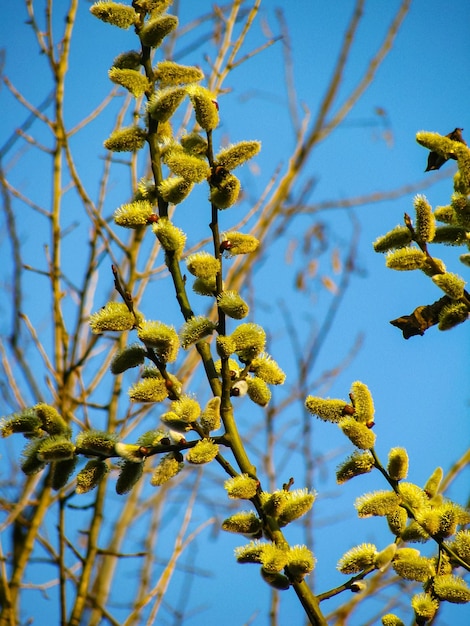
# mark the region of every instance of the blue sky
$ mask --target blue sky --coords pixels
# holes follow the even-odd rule
[[[406,342],[388,321],[441,297],[439,291],[424,275],[395,273],[385,268],[383,257],[372,252],[371,241],[402,221],[404,211],[411,213],[413,192],[399,199],[356,208],[353,215],[360,228],[357,267],[334,327],[320,353],[312,381],[344,358],[360,332],[365,336],[359,355],[326,392],[333,397],[347,397],[351,382],[359,379],[370,386],[377,410],[377,451],[385,459],[390,446],[406,446],[411,458],[410,480],[421,485],[438,464],[445,469],[469,447],[468,323],[443,334],[433,329]],[[316,180],[309,202],[313,204],[394,189],[430,178],[424,172],[428,153],[415,142],[415,132],[424,129],[446,134],[456,127],[468,128],[463,137],[470,138],[468,115],[470,43],[468,36],[470,5],[466,0],[437,1],[415,0],[392,49],[369,89],[341,126],[314,151],[302,180],[311,177]],[[277,166],[284,167],[294,141],[285,88],[280,42],[234,70],[225,85],[231,89],[219,99],[222,122],[218,140],[260,139],[264,148],[256,161],[259,173],[245,167],[242,176],[248,200],[235,210],[237,221],[256,199]],[[300,0],[282,5],[291,40],[300,116],[303,107],[315,115],[331,73],[354,4],[349,0],[327,2]],[[342,582],[334,567],[341,554],[355,543],[373,541],[383,548],[383,520],[356,522],[351,502],[362,492],[385,487],[377,477],[363,477],[335,492],[332,472],[341,454],[313,486],[319,493],[316,592]],[[269,349],[291,377],[295,375],[295,362],[285,330],[279,322],[279,302],[289,303],[301,337],[320,323],[331,297],[325,292],[316,292],[309,298],[293,290],[293,273],[304,260],[296,255],[293,265],[286,262],[287,241],[272,241],[257,274],[257,291],[260,303],[254,320],[271,328],[274,337]],[[81,2],[69,72],[66,117],[71,126],[96,106],[110,87],[105,77],[115,55],[134,46],[132,33],[119,31],[90,18],[87,2]],[[226,619],[227,607],[217,602],[217,590],[233,583],[243,597],[230,606],[229,626],[246,623],[266,601],[255,567],[235,565],[231,550],[241,541],[219,536],[217,542],[203,540],[198,556],[203,567],[214,570],[210,584],[215,596],[199,603],[212,606],[209,611],[186,621],[190,625]],[[50,89],[44,62],[24,22],[23,7],[5,10],[0,28],[2,47],[6,48],[5,73],[31,102],[39,105]],[[382,38],[400,3],[368,1],[339,95],[339,106],[354,87]],[[102,142],[112,129],[113,119],[107,116],[91,126],[76,142],[77,165],[92,189],[97,187],[101,170]],[[344,248],[352,231],[351,213],[340,208],[294,219],[288,233],[298,241],[316,219],[322,221],[336,246]],[[33,154],[25,154],[22,168],[13,173],[16,185],[45,203],[49,193],[45,170],[37,166]],[[26,118],[3,86],[0,95],[1,116],[0,147]],[[331,426],[314,423],[314,444],[317,454],[340,450],[345,457],[344,439]],[[273,10],[281,3],[266,1],[247,43],[255,48],[263,41],[266,24],[276,35],[279,29]],[[44,238],[39,220],[29,213],[22,230],[33,264],[40,257]],[[424,192],[433,206],[447,204],[452,190],[453,162],[442,168],[450,174]],[[179,4],[182,25],[212,7],[210,0]],[[108,214],[127,198],[128,190],[117,171],[107,207]],[[179,61],[207,67],[205,55],[215,56],[210,41]],[[29,302],[38,301],[39,327],[46,328],[46,313],[41,308],[41,284],[37,279],[30,282]],[[468,496],[468,471],[459,477],[449,493],[464,504]],[[450,270],[465,276],[465,268],[459,267],[457,250],[447,248],[442,255]],[[300,615],[295,599],[283,598],[282,619]],[[444,610],[440,626],[462,618],[464,608]],[[195,607],[204,596],[206,582],[195,582],[190,594]],[[339,522],[328,528],[321,523],[338,513],[346,518],[350,533]],[[320,273],[332,275],[328,255],[320,259]],[[235,219],[228,211],[221,214],[222,228],[229,228]],[[295,452],[285,471],[294,474],[300,470]],[[190,238],[196,239],[201,227],[198,220],[191,220]],[[377,107],[386,111],[387,126],[381,125]],[[263,611],[249,623],[267,624]],[[181,206],[181,225],[192,209]],[[384,140],[383,129],[390,131],[393,142]],[[72,203],[69,223],[76,220]],[[215,553],[218,561],[214,568],[210,567]],[[0,246],[9,245],[2,236]],[[171,589],[177,598],[180,589]],[[65,262],[73,266],[73,256]]]

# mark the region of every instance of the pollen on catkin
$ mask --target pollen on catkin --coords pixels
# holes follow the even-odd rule
[[[143,148],[147,137],[147,134],[145,130],[137,126],[130,126],[114,131],[104,143],[105,148],[113,152],[134,152]]]
[[[417,240],[424,243],[432,241],[435,233],[435,218],[432,212],[432,208],[424,195],[417,194],[414,199],[414,206],[416,214],[416,219],[415,232]]]
[[[115,223],[120,226],[127,228],[133,228],[133,229],[145,226],[149,223],[149,218],[154,214],[152,206],[150,202],[146,200],[139,201],[135,201],[131,203],[122,205],[114,212],[113,218]]]
[[[138,18],[137,14],[134,9],[130,6],[125,5],[121,3],[108,1],[97,1],[90,8],[90,13],[102,21],[126,30],[131,26],[135,24]]]
[[[181,87],[167,87],[156,91],[151,96],[147,104],[147,110],[151,117],[159,122],[166,122],[171,118],[187,94],[186,90]]]
[[[357,448],[364,450],[372,448],[375,444],[376,436],[374,432],[363,423],[359,422],[353,417],[348,416],[341,419],[338,424],[343,433],[344,433]]]
[[[181,339],[181,346],[185,349],[210,335],[214,332],[216,325],[207,318],[203,316],[194,316],[185,322],[180,331],[179,335]]]
[[[218,106],[215,96],[208,90],[198,85],[194,85],[188,87],[188,91],[198,124],[206,131],[214,130],[218,125],[219,121]]]
[[[227,492],[229,498],[236,499],[246,499],[248,500],[252,498],[256,495],[259,485],[259,481],[245,474],[241,474],[224,481],[224,487]]]
[[[184,462],[180,461],[173,452],[170,452],[161,459],[160,462],[155,469],[150,480],[151,485],[156,486],[160,486],[166,483],[180,472],[181,472],[184,466]]]
[[[354,574],[362,571],[374,565],[375,559],[378,552],[375,544],[363,543],[352,548],[344,554],[338,562],[337,569],[344,574]]]
[[[165,363],[172,362],[176,360],[180,344],[178,335],[176,331],[173,327],[158,321],[143,321],[139,327],[137,333],[140,340],[149,348],[153,349],[161,361]]]
[[[136,322],[134,315],[129,310],[125,303],[118,302],[109,302],[100,310],[90,315],[89,324],[91,329],[94,334],[100,334],[107,331],[124,331],[133,329]]]
[[[213,441],[209,439],[204,439],[199,441],[198,441],[195,447],[190,449],[186,455],[186,459],[189,463],[196,464],[205,464],[210,462],[217,456],[219,449],[218,445]]]
[[[392,491],[376,491],[374,492],[365,494],[357,498],[354,505],[360,518],[364,518],[374,516],[385,516],[393,512],[400,505],[400,500],[396,493]]]
[[[242,141],[238,143],[227,147],[222,150],[216,155],[215,160],[216,165],[223,167],[230,171],[239,166],[255,156],[261,150],[261,143],[258,141]]]
[[[388,268],[400,271],[410,271],[422,268],[426,260],[426,254],[417,248],[404,247],[388,253],[386,259],[386,265]]]
[[[260,244],[259,240],[255,237],[251,235],[232,231],[222,234],[221,248],[226,256],[233,256],[241,254],[246,254],[254,252],[257,250]]]
[[[112,82],[123,87],[128,91],[136,98],[141,96],[150,89],[150,84],[146,76],[141,73],[140,71],[132,69],[112,67],[108,72],[109,77]]]
[[[315,416],[327,422],[338,423],[345,415],[344,410],[347,404],[344,400],[336,399],[326,399],[309,395],[306,399],[305,404],[308,411]]]
[[[140,30],[138,34],[143,45],[154,48],[159,47],[165,37],[171,32],[177,28],[178,24],[178,19],[175,15],[158,15],[149,19]]]
[[[178,258],[182,255],[186,241],[186,236],[184,232],[173,224],[166,218],[161,218],[157,223],[153,224],[152,229],[163,248],[168,253],[172,253]]]
[[[146,351],[142,345],[138,344],[132,344],[118,351],[111,362],[110,371],[116,375],[142,364],[144,362]]]
[[[166,86],[179,85],[197,82],[203,79],[204,75],[201,69],[195,66],[188,66],[179,64],[172,61],[159,61],[153,69],[153,71],[155,80],[158,81],[161,86]]]
[[[205,251],[201,251],[189,255],[185,260],[188,271],[193,275],[199,278],[206,279],[213,279],[220,271],[221,267],[220,260],[216,258],[211,254]]]

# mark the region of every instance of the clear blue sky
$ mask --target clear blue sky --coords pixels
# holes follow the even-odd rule
[[[357,269],[335,324],[335,330],[323,347],[312,380],[344,358],[359,333],[365,333],[364,345],[352,364],[335,381],[328,395],[346,398],[351,382],[358,379],[368,384],[374,396],[377,414],[377,450],[384,459],[390,446],[406,446],[411,458],[410,480],[421,485],[438,464],[445,469],[469,447],[468,323],[444,334],[434,329],[407,342],[388,321],[438,299],[441,295],[432,282],[419,274],[399,275],[385,268],[383,257],[372,252],[371,241],[402,221],[404,211],[412,213],[412,192],[400,199],[355,208],[354,216],[361,226]],[[387,191],[425,179],[426,151],[415,143],[415,133],[422,129],[446,133],[460,126],[469,141],[470,3],[466,0],[415,0],[391,51],[369,89],[341,127],[314,151],[307,173],[316,180],[310,203],[343,199],[377,191]],[[221,128],[218,140],[261,139],[264,148],[257,160],[259,175],[245,167],[243,180],[251,202],[292,150],[293,135],[287,107],[280,42],[232,72],[226,84],[232,90],[220,99]],[[299,100],[314,115],[331,74],[354,2],[297,1],[282,4],[291,39],[295,81]],[[190,592],[190,607],[211,606],[185,623],[191,626],[205,623],[266,624],[265,612],[253,617],[266,600],[256,567],[235,565],[231,548],[243,543],[236,538],[219,537],[215,543],[207,534],[198,544],[197,564],[214,575],[208,580],[196,580]],[[361,492],[386,487],[378,477],[366,476],[335,491],[332,472],[340,455],[313,487],[319,492],[316,591],[321,592],[344,581],[334,569],[337,559],[354,544],[371,540],[381,547],[389,540],[383,520],[356,521],[352,502]],[[91,18],[87,2],[81,2],[69,75],[67,117],[71,126],[99,103],[108,88],[106,73],[115,55],[134,46],[133,33],[118,31]],[[330,296],[323,292],[310,300],[292,290],[294,266],[286,263],[286,241],[273,242],[257,275],[261,302],[254,321],[267,325],[276,336],[269,349],[291,377],[295,371],[290,345],[279,323],[278,301],[284,300],[296,311],[298,327],[307,335],[312,323],[320,323]],[[5,73],[35,106],[46,97],[50,87],[44,63],[27,28],[22,2],[4,9],[0,28],[1,44],[6,50]],[[355,85],[400,4],[396,1],[368,1],[340,92],[339,105]],[[93,126],[78,147],[77,163],[84,178],[96,188],[101,169],[102,142],[110,132],[113,120],[106,118]],[[317,215],[339,247],[348,241],[352,226],[349,212],[337,209]],[[1,110],[0,147],[25,118],[3,85],[0,95]],[[31,157],[30,170],[15,172],[16,183],[26,192],[46,199],[49,189]],[[318,454],[336,451],[345,443],[333,427],[315,423],[314,444]],[[275,35],[279,30],[273,12],[280,3],[266,0],[248,43],[254,47],[264,41],[261,25],[265,20]],[[433,206],[448,203],[452,189],[453,162],[444,166],[450,175],[424,192]],[[30,214],[22,232],[31,242],[32,263],[42,246],[40,226]],[[212,6],[212,1],[180,2],[180,18],[183,25]],[[284,593],[281,625],[300,622],[300,613],[293,593],[290,601]],[[206,68],[205,54],[214,55],[210,44],[179,60]],[[468,470],[450,491],[464,505],[468,496]],[[463,621],[464,608],[444,610],[439,626]],[[291,234],[299,239],[315,218],[306,215],[292,223]],[[451,249],[444,251],[449,270],[465,275],[465,268],[457,263],[458,251]],[[116,178],[116,193],[110,198],[108,212],[128,198]],[[221,588],[235,587],[233,607],[218,601]],[[384,108],[392,143],[386,143],[376,108]],[[249,206],[248,202],[236,209],[236,218],[222,214],[223,226],[228,228]],[[296,454],[285,468],[286,477],[296,474]],[[31,286],[30,298],[41,300],[39,283]],[[322,523],[338,514],[344,517],[329,528]],[[319,271],[332,273],[325,257]],[[175,599],[182,592],[176,585],[169,590]]]

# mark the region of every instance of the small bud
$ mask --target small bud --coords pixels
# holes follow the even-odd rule
[[[118,351],[112,360],[110,368],[112,373],[116,375],[122,373],[127,370],[135,367],[144,363],[146,352],[145,348],[139,344],[132,344]]]
[[[461,302],[454,302],[443,307],[439,314],[439,319],[438,328],[442,331],[450,329],[466,321],[469,315],[469,311],[465,303]]]
[[[357,498],[354,505],[357,510],[359,517],[364,518],[372,516],[386,516],[393,512],[400,505],[400,500],[396,493],[392,491],[376,491],[364,495]]]
[[[141,128],[137,126],[130,126],[114,131],[104,143],[105,148],[113,152],[134,152],[141,149],[144,145],[148,134]]]
[[[416,223],[415,232],[417,240],[424,243],[432,241],[435,233],[435,219],[432,212],[432,208],[425,197],[422,195],[417,195],[414,199],[414,206],[416,213]]]
[[[195,464],[203,464],[211,462],[217,455],[219,450],[218,445],[209,439],[199,440],[195,447],[189,450],[186,456],[186,460],[190,463]]]
[[[235,382],[232,386],[230,391],[230,395],[234,397],[242,397],[246,395],[248,391],[248,384],[246,380],[244,379],[240,379]]]
[[[425,622],[433,619],[439,607],[439,602],[426,593],[421,593],[413,596],[411,600],[411,605],[415,613],[415,618],[416,622],[421,624]]]
[[[369,451],[362,452],[356,451],[340,465],[338,467],[336,471],[336,479],[338,484],[342,484],[354,477],[363,474],[368,473],[374,468],[374,459]]]
[[[124,69],[113,67],[108,72],[109,77],[112,82],[123,87],[128,91],[136,98],[141,96],[150,89],[150,84],[146,76],[139,71],[132,69]]]
[[[186,349],[192,345],[211,335],[216,328],[216,325],[207,318],[203,316],[194,316],[185,322],[179,333],[183,349]]]
[[[347,405],[345,401],[337,399],[324,399],[319,397],[307,396],[305,403],[307,410],[312,414],[324,421],[335,423],[338,423],[345,415],[344,410]]]
[[[316,560],[312,552],[304,545],[296,545],[291,547],[288,553],[288,568],[289,574],[294,580],[298,582],[302,581],[304,577],[312,572],[314,568]]]
[[[128,444],[120,442],[115,443],[115,452],[122,458],[130,462],[137,463],[141,463],[143,459],[143,455],[141,451],[142,446],[137,444]]]
[[[358,580],[351,583],[350,587],[349,587],[351,592],[356,593],[360,593],[364,592],[367,588],[367,582],[362,580]]]
[[[198,82],[204,78],[204,74],[198,67],[181,65],[171,61],[160,61],[154,68],[154,77],[162,86],[179,85]]]
[[[386,259],[386,265],[388,268],[400,271],[407,271],[419,269],[422,267],[426,259],[425,253],[418,249],[409,247],[405,247],[388,253]]]
[[[121,469],[116,484],[116,493],[120,495],[128,493],[136,484],[143,474],[144,462],[136,462],[132,460],[126,460],[122,462]]]
[[[441,600],[453,603],[461,604],[470,602],[470,589],[464,579],[460,577],[452,575],[445,575],[443,576],[436,576],[433,581],[433,590],[435,595]]]
[[[245,318],[249,312],[249,307],[245,301],[241,297],[237,291],[229,290],[231,291],[224,291],[218,296],[217,301],[218,306],[227,316],[237,320]]]
[[[142,43],[145,46],[155,48],[159,47],[165,37],[171,32],[177,28],[178,24],[178,20],[176,16],[170,15],[165,15],[161,16],[157,16],[152,18],[147,21],[138,33]]]
[[[363,423],[357,421],[352,417],[343,417],[338,424],[341,429],[354,445],[360,449],[366,450],[371,448],[375,445],[376,436],[374,432]]]
[[[453,224],[455,219],[454,211],[451,205],[447,205],[443,206],[437,206],[434,211],[434,216],[437,221],[448,224]]]
[[[216,101],[215,96],[206,89],[198,85],[194,85],[187,89],[194,109],[197,122],[204,130],[209,131],[215,129],[218,125],[219,121],[218,108]]]
[[[286,375],[273,358],[265,353],[261,353],[259,356],[252,360],[250,367],[250,371],[254,373],[259,378],[263,380],[268,384],[277,385],[283,384],[285,381]]]
[[[376,557],[378,553],[375,544],[364,543],[354,547],[344,554],[338,562],[337,569],[344,574],[353,574],[361,572],[373,566],[374,566]]]
[[[115,223],[120,226],[134,229],[139,228],[148,224],[150,219],[154,214],[152,206],[150,202],[146,200],[138,201],[120,206],[115,212],[113,218]]]
[[[67,460],[73,458],[75,451],[75,446],[70,439],[65,436],[56,435],[48,437],[42,440],[42,444],[38,447],[37,455],[39,460],[45,462],[49,462]]]
[[[96,454],[106,456],[113,456],[115,453],[115,445],[118,439],[117,434],[96,430],[87,430],[79,433],[76,438],[76,445],[82,454]]]
[[[262,525],[261,521],[254,512],[239,512],[224,520],[222,524],[222,530],[229,532],[242,534],[255,537],[260,535],[262,531]]]
[[[100,334],[107,331],[124,331],[133,329],[136,322],[134,315],[130,312],[128,308],[124,303],[116,302],[108,302],[105,306],[95,313],[90,315],[89,324],[91,329],[94,334]]]
[[[407,475],[408,471],[409,461],[407,451],[403,448],[399,447],[395,447],[390,450],[388,458],[388,463],[387,470],[390,476],[394,480],[399,481],[405,479]]]
[[[147,107],[148,112],[152,118],[160,122],[166,122],[171,118],[187,94],[186,90],[181,87],[167,87],[153,93],[148,102]]]
[[[373,245],[375,252],[380,253],[388,252],[391,250],[408,246],[411,242],[411,232],[406,226],[401,225],[397,226],[386,234],[378,238]]]
[[[372,396],[367,386],[363,382],[357,381],[351,384],[351,396],[353,400],[353,404],[355,411],[355,417],[357,421],[364,424],[369,428],[374,424],[374,406]]]
[[[221,425],[221,419],[220,410],[221,400],[219,396],[216,396],[208,401],[204,409],[201,414],[200,419],[200,424],[206,434],[219,429]]]
[[[186,240],[186,236],[182,230],[174,225],[166,218],[161,218],[158,222],[151,227],[153,231],[163,248],[168,253],[173,253],[178,258],[180,257],[184,249]]]
[[[177,205],[181,203],[189,194],[194,186],[192,182],[180,176],[172,176],[165,179],[158,185],[158,190],[162,198],[168,203]]]
[[[179,473],[184,468],[184,463],[177,459],[175,453],[171,452],[163,457],[153,473],[150,482],[154,486],[160,486],[164,484]]]
[[[214,256],[205,251],[201,251],[190,255],[186,258],[186,265],[189,272],[196,277],[204,279],[213,279],[221,270],[220,260],[215,258]]]
[[[179,340],[178,335],[173,327],[158,321],[143,321],[137,331],[139,339],[149,348],[152,348],[156,353],[159,359],[164,363],[173,362],[176,360],[179,348]]]
[[[236,548],[234,552],[238,563],[261,563],[263,553],[267,544],[257,541],[253,541],[248,544],[244,546]]]
[[[239,180],[235,175],[228,173],[215,185],[211,185],[210,194],[210,200],[213,205],[222,210],[231,207],[238,199],[241,187],[241,184]]]
[[[259,248],[259,240],[251,235],[231,231],[222,235],[221,248],[227,256],[233,256],[241,254],[246,254],[254,252]]]
[[[271,398],[271,392],[268,386],[265,381],[260,378],[254,377],[249,377],[246,379],[247,387],[247,391],[248,395],[252,401],[262,407],[266,406],[269,402]]]
[[[128,394],[131,400],[130,401],[143,403],[150,402],[154,403],[162,401],[168,397],[168,391],[165,380],[161,377],[148,377],[139,381],[128,390]]]
[[[91,459],[86,465],[77,475],[76,480],[76,494],[83,494],[88,492],[95,488],[108,472],[108,466],[103,460]]]
[[[250,362],[257,356],[264,351],[266,339],[266,335],[264,329],[259,325],[252,323],[243,323],[238,326],[231,335],[236,347],[235,351],[242,362]]]
[[[252,478],[246,474],[242,474],[229,479],[224,482],[224,487],[227,492],[229,498],[236,499],[244,499],[248,500],[252,498],[256,495],[259,485],[259,481]]]
[[[448,272],[441,274],[437,274],[432,277],[433,282],[442,289],[442,291],[452,299],[457,300],[463,296],[466,283],[463,279],[456,274]]]
[[[382,572],[389,566],[396,553],[397,549],[397,543],[391,543],[385,548],[376,555],[374,562],[375,567]]]
[[[130,6],[125,5],[121,3],[106,1],[97,1],[90,8],[90,13],[102,21],[116,26],[123,29],[127,29],[136,23],[138,17],[134,9]]]
[[[216,155],[215,160],[216,165],[224,168],[230,171],[244,163],[258,154],[261,148],[261,142],[257,141],[240,141],[242,142],[227,147],[222,150]]]

